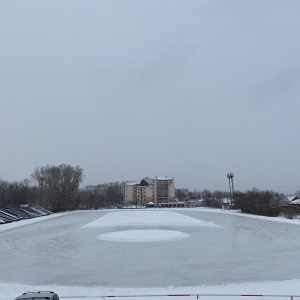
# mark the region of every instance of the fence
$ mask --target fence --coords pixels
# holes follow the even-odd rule
[[[133,295],[110,295],[88,296],[60,296],[61,299],[76,299],[99,298],[137,298],[160,297],[194,297],[197,299],[203,300],[207,297],[211,300],[210,296],[211,297],[215,297],[216,299],[220,299],[225,300],[229,298],[247,297],[248,299],[262,297],[271,298],[277,299],[280,298],[287,300],[293,300],[296,298],[300,298],[300,295],[275,295],[277,294],[272,295],[264,294],[266,295],[260,294],[202,294],[198,293],[200,294],[161,294]]]

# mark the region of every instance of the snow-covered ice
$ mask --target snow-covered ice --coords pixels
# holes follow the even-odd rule
[[[174,212],[169,211],[149,210],[144,211],[142,210],[135,211],[129,210],[125,210],[117,212],[112,212],[92,222],[81,227],[84,228],[97,227],[110,226],[125,226],[132,225],[130,226],[139,225],[169,225],[167,226],[176,225],[200,226],[221,227],[216,225],[211,222],[207,222],[191,217],[187,216]]]
[[[300,295],[300,267],[297,263],[300,259],[300,221],[244,215],[239,213],[201,208],[197,209],[129,210],[123,211],[117,210],[89,211],[60,214],[0,226],[0,300],[13,299],[25,291],[52,290],[58,293],[60,297],[71,296],[136,295],[196,294],[263,294]],[[170,239],[171,232],[185,235],[184,239]],[[222,298],[201,296],[200,299],[216,300]],[[196,299],[196,297],[175,297],[176,300]],[[156,238],[157,240],[145,243],[143,239]],[[124,241],[122,243],[111,243],[112,239]],[[167,297],[156,297],[152,299],[163,300]],[[99,241],[99,236],[105,238]],[[135,238],[138,243],[132,243]]]
[[[101,240],[111,241],[124,242],[160,242],[173,240],[182,239],[189,237],[189,235],[185,233],[177,231],[169,230],[147,229],[143,230],[133,230],[119,231],[100,235],[97,237]]]

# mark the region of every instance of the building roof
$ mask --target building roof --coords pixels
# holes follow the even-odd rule
[[[175,178],[171,177],[166,177],[168,176],[164,177],[149,176],[139,181],[128,181],[127,180],[126,185],[130,186],[128,185],[145,185],[145,182],[150,183],[147,180],[147,178],[157,180],[171,180]]]
[[[232,203],[232,199],[230,198],[223,198],[222,201],[223,204],[231,204]]]
[[[131,186],[135,185],[139,185],[140,183],[140,181],[129,181],[131,182],[126,182],[126,185],[133,185]]]
[[[300,198],[300,196],[294,195],[289,195],[288,197],[287,195],[287,200],[290,202],[296,203],[293,201],[299,200]]]
[[[294,200],[290,203],[293,204],[300,204],[300,199],[295,199],[297,200]]]
[[[148,178],[152,179],[161,180],[170,180],[175,178],[172,177],[167,177],[169,176],[163,177],[149,176]]]

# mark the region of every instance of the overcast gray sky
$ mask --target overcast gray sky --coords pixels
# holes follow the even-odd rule
[[[300,124],[300,0],[114,0],[70,0],[28,1],[0,0],[0,126],[1,130],[0,157],[0,175],[2,180],[19,181],[29,177],[35,167],[63,164],[79,165],[85,172],[84,185],[116,181],[137,180],[147,176],[173,176],[177,188],[228,190],[227,172],[234,172],[235,189],[243,191],[254,187],[288,193],[300,190],[300,170],[299,166],[300,146],[299,128]]]

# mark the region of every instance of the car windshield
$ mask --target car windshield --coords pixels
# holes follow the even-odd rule
[[[117,297],[132,300],[136,298],[150,298],[154,300],[239,299],[243,297],[291,300],[300,296],[300,241],[299,128],[300,94],[300,0],[74,0],[28,1],[4,0],[0,2],[0,124],[1,128],[0,191],[0,300],[45,299],[49,300]]]

